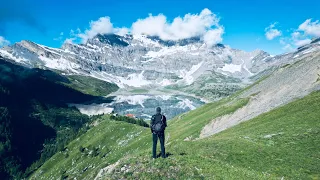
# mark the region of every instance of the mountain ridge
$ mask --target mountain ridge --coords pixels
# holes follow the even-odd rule
[[[12,59],[12,60],[25,66],[56,70],[63,74],[89,76],[102,80],[116,84],[121,88],[164,88],[172,86],[190,93],[199,90],[208,92],[208,88],[203,86],[199,87],[196,83],[208,84],[217,92],[223,92],[234,86],[238,89],[255,81],[255,77],[259,77],[263,74],[270,72],[286,64],[295,62],[298,56],[316,51],[320,46],[316,38],[311,44],[303,46],[295,52],[273,56],[261,50],[256,50],[249,52],[231,48],[222,44],[218,44],[212,47],[207,47],[198,37],[175,41],[165,41],[156,36],[136,35],[128,35],[122,36],[114,34],[99,34],[82,44],[76,44],[66,43],[60,48],[52,48],[29,41],[23,41],[0,49],[0,55]],[[222,88],[215,88],[218,84],[209,79],[219,78],[224,79],[234,78],[239,80],[234,81],[235,84],[226,83]],[[222,97],[209,97],[214,100]],[[183,88],[188,85],[190,88]]]
[[[150,58],[154,58],[158,56],[165,56],[166,54],[184,52],[189,49],[194,51],[201,50],[205,53],[220,54],[219,50],[227,48],[223,45],[219,44],[215,46],[213,50],[210,50],[210,48],[202,47],[204,46],[199,39],[192,40],[189,44],[180,45],[173,49],[169,49],[170,45],[160,47],[159,38],[156,40],[152,40],[156,37],[138,36],[129,36],[130,38],[124,36],[112,35],[102,35],[98,34],[98,35],[91,39],[89,39],[87,43],[78,45],[74,44],[70,44],[66,43],[59,49],[46,47],[46,46],[36,44],[32,42],[28,41],[23,41],[19,43],[14,44],[12,48],[4,48],[13,53],[15,45],[19,45],[31,51],[33,51],[39,55],[45,56],[49,58],[58,58],[53,55],[63,51],[63,50],[67,52],[71,49],[67,48],[81,48],[87,51],[94,51],[96,47],[97,53],[103,50],[103,48],[107,49],[104,53],[108,55],[108,49],[113,48],[116,50],[122,51],[117,46],[113,46],[114,44],[109,43],[116,43],[113,39],[127,39],[119,42],[125,43],[125,41],[132,40],[130,43],[131,48],[128,49],[129,53],[135,51],[144,51],[144,54],[140,56],[142,59],[148,59],[149,57],[149,62],[151,62]],[[188,39],[184,40],[178,41],[161,41],[166,42],[173,42],[178,43],[182,41],[187,41]],[[109,65],[119,66],[114,61]],[[18,57],[20,56],[19,52],[16,52],[15,56]],[[141,65],[136,67],[136,69],[141,70]],[[140,63],[146,64],[145,60],[143,60]],[[116,38],[109,39],[109,37],[118,37]],[[135,46],[141,46],[137,48],[132,48]],[[43,50],[40,53],[36,50]],[[161,51],[152,51],[154,50],[163,50]],[[134,58],[130,61],[135,61]],[[191,44],[192,46],[187,46]],[[103,58],[102,56],[98,58]],[[147,46],[148,52],[146,49]],[[38,46],[37,48],[34,46]],[[154,53],[159,52],[156,54]],[[52,55],[53,57],[49,56]]]

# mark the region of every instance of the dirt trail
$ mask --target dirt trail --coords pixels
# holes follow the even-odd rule
[[[302,56],[299,62],[293,65],[278,70],[269,77],[240,95],[240,98],[244,98],[252,96],[248,104],[235,112],[231,114],[216,118],[202,129],[200,136],[202,138],[218,133],[226,129],[253,118],[263,113],[267,112],[280,106],[282,106],[296,99],[301,98],[316,90],[320,90],[320,81],[317,81],[320,73],[320,51],[316,53],[312,53]]]

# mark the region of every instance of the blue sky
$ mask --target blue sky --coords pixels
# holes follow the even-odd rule
[[[96,21],[101,17],[109,17],[114,29],[115,28],[127,27],[130,31],[132,24],[138,20],[147,18],[150,12],[154,17],[161,13],[165,16],[168,25],[177,17],[183,17],[187,14],[198,15],[206,8],[212,12],[219,21],[218,24],[214,24],[211,29],[223,28],[223,33],[221,36],[223,44],[229,45],[234,48],[250,51],[257,49],[261,49],[272,54],[277,54],[289,51],[300,45],[309,42],[314,36],[320,36],[320,23],[316,21],[320,19],[320,0],[306,0],[302,1],[284,0],[272,1],[246,0],[242,1],[236,0],[195,0],[191,1],[185,0],[170,1],[170,0],[153,1],[141,0],[137,1],[127,0],[107,0],[73,1],[59,0],[52,1],[34,0],[1,0],[0,4],[0,37],[0,46],[2,40],[2,45],[18,42],[22,40],[29,40],[52,47],[60,47],[67,38],[78,37],[74,42],[79,42],[79,36],[76,34],[85,34],[85,29],[90,30],[90,22]],[[268,40],[266,36],[267,32],[271,32]],[[72,29],[76,35],[69,35]],[[77,31],[78,27],[81,33]]]

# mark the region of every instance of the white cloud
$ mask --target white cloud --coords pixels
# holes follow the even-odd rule
[[[129,33],[130,31],[128,28],[124,27],[120,28],[116,28],[114,29],[114,33],[119,35],[122,36],[123,36]]]
[[[211,47],[216,44],[223,41],[222,36],[224,32],[224,28],[221,27],[219,28],[207,31],[204,35],[203,38],[204,42],[210,47]]]
[[[172,22],[168,21],[165,15],[161,14],[154,16],[149,13],[149,16],[143,19],[139,19],[133,23],[130,28],[124,27],[120,28],[118,27],[114,27],[110,20],[108,16],[99,18],[97,21],[90,21],[90,27],[83,32],[79,28],[76,33],[75,31],[71,30],[70,35],[71,38],[68,39],[64,42],[73,42],[79,38],[83,44],[89,39],[100,33],[100,34],[104,34],[113,33],[120,35],[124,35],[130,33],[135,35],[139,35],[143,34],[153,36],[158,36],[164,40],[176,40],[194,37],[199,37],[209,46],[222,42],[222,36],[224,33],[224,27],[219,24],[219,18],[213,13],[209,9],[205,8],[198,14],[192,14],[188,13],[182,17],[178,17],[174,18]]]
[[[76,35],[73,29],[71,29],[69,35],[72,36],[76,36]],[[79,28],[78,27],[79,32],[81,32]]]
[[[320,37],[320,24],[319,20],[317,20],[314,22],[312,22],[312,19],[307,19],[306,21],[299,26],[298,30],[302,31],[306,34],[312,36]]]
[[[64,33],[62,32],[60,32],[59,37],[53,39],[53,40],[58,41],[62,41]]]
[[[80,33],[76,35],[80,38],[84,44],[88,39],[92,38],[96,35],[100,33],[101,34],[105,34],[112,33],[113,31],[113,25],[110,20],[110,17],[106,16],[107,17],[101,17],[96,21],[91,21],[90,24],[90,29],[85,30],[85,32],[83,33],[80,32]]]
[[[297,31],[296,31],[292,33],[291,34],[291,40],[294,45],[300,47],[298,46],[302,46],[308,44],[312,41],[309,37],[308,39],[308,36],[304,35]]]
[[[294,50],[296,48],[293,48],[291,44],[286,44],[282,49],[288,52],[290,52]]]
[[[301,37],[301,33],[296,31],[291,34],[292,38],[297,39]]]
[[[312,41],[311,39],[314,37],[320,37],[320,24],[319,20],[317,20],[313,22],[312,19],[308,19],[301,24],[300,24],[298,28],[293,31],[290,36],[281,38],[279,42],[280,42],[281,45],[283,45],[283,49],[286,51],[293,51],[295,48],[306,45],[311,43]],[[268,27],[271,29],[275,27],[275,23]],[[288,31],[289,32],[292,30]]]
[[[311,43],[312,40],[307,38],[307,39],[298,40],[294,40],[294,44],[297,46],[301,46]]]
[[[274,23],[269,26],[270,27],[265,28],[265,33],[266,31],[265,35],[268,40],[273,40],[273,39],[282,35],[282,32],[279,30],[275,28],[275,27],[277,23]]]
[[[297,31],[294,32],[290,34],[292,35],[289,37],[284,37],[279,40],[280,44],[284,46],[283,47],[282,49],[288,52],[294,51],[296,47],[299,47],[310,43],[312,40],[306,36]]]
[[[166,17],[164,15],[160,14],[157,16],[153,16],[150,14],[148,15],[150,16],[144,19],[140,19],[133,23],[132,26],[132,33],[135,34],[145,34],[153,36],[156,35],[161,37],[165,36],[163,30],[167,20],[166,21]],[[165,38],[167,38],[166,36]]]
[[[2,36],[0,36],[0,47],[3,46],[9,45],[10,43],[11,42],[7,40]]]
[[[69,44],[73,44],[76,39],[75,37],[71,38],[67,38],[64,42],[65,45],[65,43]]]
[[[75,40],[76,42],[77,38],[79,33],[80,35],[81,31],[78,27],[77,29],[78,35],[77,33],[76,34],[74,30],[70,30],[69,35],[70,37],[65,39],[63,43],[63,44],[67,44],[65,43],[69,44],[73,44]]]
[[[281,38],[279,41],[281,45],[286,45],[288,43],[286,43],[284,38]]]
[[[197,36],[201,37],[209,46],[218,43],[222,41],[222,34],[224,33],[224,29],[219,23],[219,18],[207,8],[202,10],[200,14],[187,14],[183,17],[177,17],[171,22],[168,21],[166,17],[162,14],[155,16],[149,14],[149,17],[144,19],[140,19],[133,23],[131,30],[132,34],[144,34],[152,36],[158,36],[164,40],[176,40],[194,37]]]
[[[282,32],[276,29],[270,29],[270,30],[265,33],[267,34],[265,34],[267,39],[269,40],[273,40],[275,38],[279,36],[281,36],[282,33],[280,33]]]

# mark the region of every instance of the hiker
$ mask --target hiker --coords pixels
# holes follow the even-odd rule
[[[165,116],[161,114],[161,109],[162,108],[158,107],[156,109],[156,114],[152,116],[150,125],[152,134],[153,144],[153,149],[152,153],[154,160],[157,156],[156,155],[156,151],[158,138],[159,138],[161,147],[161,154],[162,158],[164,158],[166,157],[164,144],[165,142],[165,133],[164,133],[166,126],[167,128],[166,118]]]

